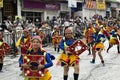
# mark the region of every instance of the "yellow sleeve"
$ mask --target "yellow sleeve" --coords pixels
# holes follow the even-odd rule
[[[93,27],[93,31],[95,34],[96,31]]]
[[[83,32],[84,37],[87,30],[86,29],[86,27]]]
[[[20,45],[21,37],[20,37],[16,43],[16,47],[18,47]]]

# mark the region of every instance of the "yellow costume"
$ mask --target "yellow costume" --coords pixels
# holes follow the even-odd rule
[[[116,38],[111,38],[109,42],[109,43],[114,45],[119,43],[118,39]]]
[[[67,66],[74,66],[78,63],[79,59],[79,57],[75,55],[68,55],[64,53],[60,53],[62,54],[58,57],[58,61],[64,63],[66,67]]]
[[[100,43],[95,44],[93,48],[95,50],[99,49],[103,50],[104,48],[104,44],[102,42],[98,42]]]
[[[20,46],[21,40],[22,37],[20,37],[16,43],[16,47]],[[24,43],[26,43],[27,39],[26,37],[24,40]]]

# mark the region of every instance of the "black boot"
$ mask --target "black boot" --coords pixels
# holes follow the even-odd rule
[[[78,80],[78,78],[79,74],[74,73],[74,80]]]
[[[64,75],[64,80],[67,80],[68,76],[69,75]]]
[[[120,54],[120,46],[118,44],[117,46],[118,54]]]
[[[107,54],[109,50],[112,46],[110,44],[107,50]]]
[[[3,63],[0,63],[0,72],[1,72],[3,67]]]
[[[89,54],[87,55],[91,55],[91,50],[89,48]]]
[[[95,59],[92,59],[93,60],[89,62],[94,63],[95,63]]]
[[[56,47],[54,49],[56,52]]]
[[[57,52],[59,52],[60,49],[58,48]]]
[[[105,65],[104,60],[101,61],[101,62],[103,65],[104,67]]]

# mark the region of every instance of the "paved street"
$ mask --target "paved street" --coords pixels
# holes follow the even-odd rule
[[[115,79],[119,80],[120,79],[119,75],[120,77],[120,62],[119,64],[120,59],[120,55],[115,52],[117,52],[116,47],[115,45],[114,47],[110,49],[110,53],[106,53],[104,50],[102,53],[104,57],[105,63],[105,64],[104,68],[100,62],[100,60],[97,55],[96,62],[95,64],[91,64],[90,61],[92,58],[91,54],[90,56],[86,55],[88,54],[88,51],[86,51],[82,54],[80,56],[81,60],[80,58],[80,71],[79,80],[117,80]],[[23,80],[23,78],[24,77],[20,76],[21,72],[19,66],[18,67],[18,62],[19,54],[16,58],[10,59],[10,57],[8,56],[6,56],[4,61],[5,61],[4,63],[3,72],[0,73],[0,80]],[[53,67],[49,68],[50,71],[52,76],[52,80],[64,80],[62,79],[63,75],[63,68],[60,66],[56,66],[56,60],[53,61],[54,65]],[[52,54],[55,55],[56,59],[59,54],[54,51],[53,50],[53,46],[52,46],[45,47],[46,50]],[[73,77],[73,73],[74,71],[72,67],[71,66],[69,73],[69,80],[74,80]],[[108,42],[104,43],[107,44],[107,43]],[[106,46],[107,48],[107,45]]]

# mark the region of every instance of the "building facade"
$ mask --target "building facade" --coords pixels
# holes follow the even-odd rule
[[[12,16],[14,20],[15,16],[23,16],[21,17],[25,20],[30,19],[34,21],[36,20],[39,21],[45,21],[48,16],[51,20],[55,15],[56,17],[59,16],[63,17],[68,16],[73,16],[71,17],[81,16],[83,18],[85,17],[90,18],[95,14],[99,14],[100,12],[100,15],[104,16],[117,17],[120,12],[120,4],[119,0],[76,0],[77,7],[69,7],[68,4],[68,0],[4,0],[3,3],[3,7],[0,7],[0,17],[1,15],[3,19],[4,16]],[[100,9],[97,5],[97,1],[103,1],[103,2],[105,1],[104,9]]]
[[[54,17],[55,16],[57,16],[62,15],[62,16],[66,14],[67,14],[71,13],[68,11],[70,11],[68,7],[66,2],[61,3],[61,2],[54,0],[56,1],[48,1],[34,0],[22,0],[24,1],[19,1],[18,4],[19,9],[18,12],[18,16],[21,16],[25,19],[29,19],[36,20],[36,19],[40,21],[42,21],[46,20],[46,19],[48,15],[50,19]]]
[[[120,1],[118,0],[106,0],[106,6],[107,6],[106,10],[106,14],[107,14],[111,17],[118,18],[118,14],[120,14]]]
[[[14,20],[16,15],[17,15],[17,0],[3,0],[2,14],[2,21],[5,17],[10,16],[11,16],[12,20]]]

